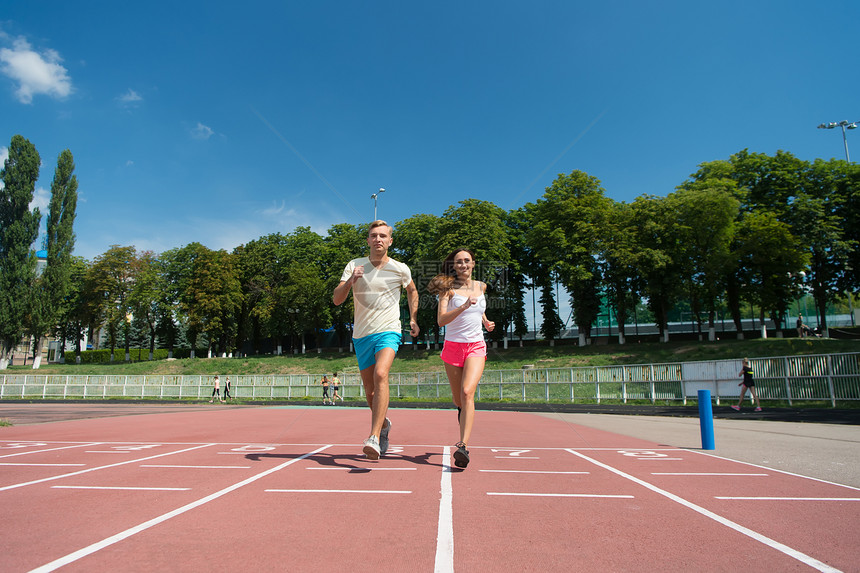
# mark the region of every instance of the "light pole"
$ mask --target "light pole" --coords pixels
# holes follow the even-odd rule
[[[376,221],[377,219],[377,201],[378,195],[386,191],[385,190],[384,188],[380,188],[378,192],[371,195],[371,197],[374,201],[374,216],[373,220]]]
[[[838,122],[822,123],[816,127],[820,129],[833,129],[837,127],[841,127],[842,131],[845,153],[846,157],[846,161],[850,163],[850,160],[847,142],[846,129],[857,129],[859,121],[851,122],[845,120]]]

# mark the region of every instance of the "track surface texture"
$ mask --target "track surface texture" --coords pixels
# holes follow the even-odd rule
[[[451,466],[452,443],[458,439],[455,410],[392,409],[391,451],[377,462],[364,459],[360,445],[369,427],[369,413],[365,408],[183,405],[0,404],[0,416],[17,424],[0,430],[0,571],[229,571],[242,570],[545,571],[549,570],[656,571],[721,571],[742,569],[780,571],[860,571],[857,530],[860,525],[860,428],[850,425],[779,422],[735,418],[715,421],[715,451],[701,451],[698,419],[642,416],[478,411],[470,449],[472,461],[465,472]]]

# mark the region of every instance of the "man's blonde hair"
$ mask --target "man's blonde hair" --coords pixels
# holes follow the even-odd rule
[[[389,236],[393,235],[393,227],[383,220],[378,220],[371,222],[369,226],[368,235],[372,229],[379,227],[384,226],[388,227],[389,231]]]

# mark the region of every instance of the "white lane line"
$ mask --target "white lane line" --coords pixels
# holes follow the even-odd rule
[[[434,573],[454,573],[454,545],[453,522],[453,492],[451,475],[453,471],[450,465],[449,460],[451,453],[451,446],[444,446],[443,453],[440,492],[440,499]]]
[[[338,489],[266,489],[265,493],[347,493],[370,494],[410,494],[413,492],[409,490],[360,490]]]
[[[819,571],[837,573],[839,570],[801,552],[719,515],[678,496],[647,482],[571,449],[567,449],[568,452],[595,465],[640,485],[648,489],[719,523],[787,555]]]
[[[146,468],[170,468],[193,469],[250,469],[252,466],[221,466],[199,465],[171,465],[163,464],[165,465],[153,464],[143,464],[139,467]]]
[[[168,452],[134,460],[129,460],[108,465],[100,466],[78,471],[21,483],[0,487],[0,491],[4,491],[45,482],[74,476],[103,469],[107,469],[120,466],[177,454],[211,446],[217,444],[204,444],[172,452]]]
[[[85,453],[96,454],[125,454],[132,453],[132,451],[130,450],[111,450],[107,451],[85,451]]]
[[[415,471],[418,469],[413,467],[405,468],[392,468],[348,467],[307,467],[306,470],[329,470],[352,471],[368,472],[373,471]]]
[[[273,468],[268,469],[242,481],[167,513],[76,551],[44,565],[32,570],[31,573],[42,573],[53,571],[152,527],[221,497],[229,493],[313,455],[329,447],[325,445],[313,451],[301,456],[287,461]]]
[[[506,456],[495,456],[495,458],[500,459],[527,459],[529,460],[540,459],[539,457],[519,456],[513,456],[510,455]]]
[[[16,466],[39,467],[69,467],[73,466],[77,467],[87,465],[82,463],[22,463],[4,462],[0,462],[0,466]]]
[[[34,450],[23,452],[12,453],[10,454],[0,455],[0,458],[14,457],[24,455],[62,450],[67,449],[86,447],[92,447],[104,444],[100,442],[88,442],[86,443],[82,443],[66,446],[41,450]]]
[[[587,475],[591,472],[575,471],[554,471],[532,470],[509,470],[487,469],[483,469],[478,472],[491,473],[505,473],[528,474],[553,474],[576,475]]]
[[[809,476],[769,467],[764,466],[747,462],[743,462],[696,450],[690,450],[691,452],[700,455],[731,462],[737,464],[741,464],[759,469],[805,479],[856,491],[860,491],[860,487],[850,486]]]
[[[654,457],[638,457],[634,459],[645,461],[683,461],[683,458],[674,458]]]
[[[70,489],[93,490],[120,490],[143,491],[187,491],[192,488],[151,487],[111,486],[81,486],[61,485],[52,486],[52,489]]]
[[[745,500],[768,501],[860,501],[860,498],[843,498],[821,497],[741,497],[719,496],[715,496],[715,499],[726,500]]]
[[[487,495],[492,496],[506,496],[529,497],[557,497],[580,498],[608,498],[629,499],[633,499],[634,495],[590,494],[555,493],[538,493],[516,492],[487,492]]]
[[[753,477],[768,477],[770,474],[762,473],[736,473],[714,472],[652,472],[651,475],[674,476],[730,476]]]

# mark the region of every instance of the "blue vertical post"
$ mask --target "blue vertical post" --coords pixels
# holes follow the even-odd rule
[[[698,390],[698,402],[702,447],[703,450],[715,450],[712,408],[710,390]]]

